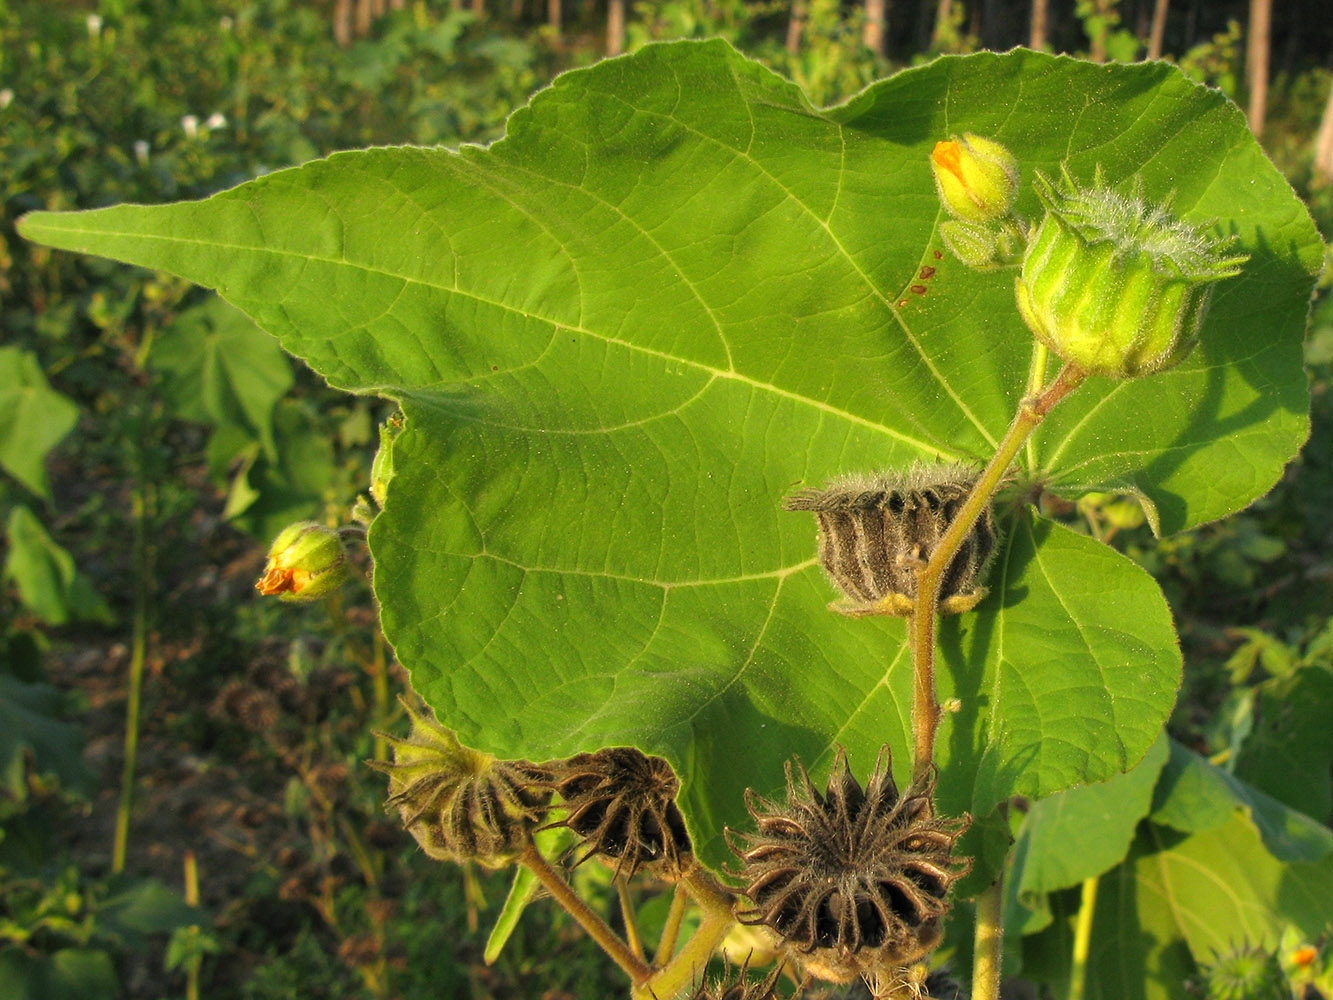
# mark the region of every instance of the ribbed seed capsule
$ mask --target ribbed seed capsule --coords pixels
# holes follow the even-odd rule
[[[568,828],[582,838],[582,854],[576,865],[597,854],[615,862],[616,872],[628,878],[643,867],[660,877],[674,881],[694,865],[689,836],[675,800],[680,785],[669,763],[661,757],[649,756],[631,747],[614,747],[547,764],[551,772],[550,787],[562,797],[567,816],[550,826]]]
[[[403,700],[413,725],[408,739],[384,736],[394,748],[394,763],[368,762],[391,777],[388,805],[397,809],[404,825],[430,857],[440,860],[475,860],[493,869],[509,864],[522,849],[530,832],[544,817],[551,793],[544,788],[545,770],[525,761],[500,761],[490,755],[464,747],[453,733]]]
[[[933,776],[900,796],[891,774],[888,748],[884,747],[864,789],[849,772],[845,752],[839,748],[825,793],[819,794],[799,761],[787,767],[787,803],[783,806],[749,793],[746,803],[759,832],[727,839],[743,863],[744,892],[754,906],[738,915],[741,922],[771,927],[811,974],[835,982],[882,976],[915,963],[940,944],[949,888],[972,867],[968,859],[953,855],[954,844],[970,822],[968,818],[936,818],[932,798]]]
[[[814,512],[817,522],[820,561],[833,582],[852,602],[834,607],[847,614],[911,614],[917,593],[918,575],[973,488],[978,472],[966,465],[918,465],[907,471],[892,471],[835,478],[825,489],[804,491],[785,500],[784,510]],[[988,505],[944,574],[940,594],[940,610],[948,614],[971,610],[988,592],[980,583],[996,543],[994,520]]]

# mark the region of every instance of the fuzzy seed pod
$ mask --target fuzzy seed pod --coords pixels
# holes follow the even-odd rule
[[[850,604],[833,606],[847,614],[911,614],[916,596],[919,573],[976,483],[977,470],[965,465],[917,465],[909,470],[847,476],[833,480],[825,489],[804,491],[785,500],[784,509],[816,514],[820,560],[833,583],[850,599]],[[940,612],[953,613],[970,610],[986,596],[987,589],[980,584],[996,544],[994,520],[988,505],[945,573],[940,590]]]
[[[404,825],[430,857],[440,860],[474,860],[493,869],[510,864],[525,844],[530,831],[544,818],[551,793],[544,789],[545,771],[527,762],[500,761],[490,755],[464,747],[453,733],[403,701],[413,724],[407,740],[386,736],[394,750],[394,763],[368,762],[391,777],[388,805],[398,809]]]
[[[1238,274],[1248,255],[1231,253],[1232,240],[1211,237],[1204,229],[1174,218],[1167,207],[1146,202],[1141,189],[1131,198],[1111,189],[1098,169],[1091,187],[1080,187],[1064,168],[1058,184],[1039,174],[1036,189],[1046,215],[1031,236],[1016,287],[1018,309],[1034,335],[1052,351],[1087,374],[1124,378],[1149,374],[1177,364],[1194,348],[1215,283]]]
[[[941,920],[950,907],[947,898],[951,885],[971,868],[970,860],[953,855],[953,847],[971,819],[936,818],[932,798],[933,776],[900,796],[891,774],[889,750],[884,747],[864,789],[849,772],[845,751],[838,749],[825,794],[818,793],[800,762],[787,766],[787,804],[780,805],[749,793],[746,804],[759,830],[728,841],[744,863],[741,873],[752,908],[737,915],[743,923],[763,924],[775,931],[811,974],[833,982],[848,982],[860,975],[868,981],[912,965],[939,945],[942,935]]]
[[[566,827],[582,838],[582,855],[576,865],[597,854],[614,861],[617,873],[629,878],[642,867],[667,880],[677,879],[694,865],[690,840],[675,799],[680,785],[669,763],[662,758],[646,755],[632,747],[613,747],[548,764],[552,774],[550,785],[563,799],[567,815],[552,827]]]

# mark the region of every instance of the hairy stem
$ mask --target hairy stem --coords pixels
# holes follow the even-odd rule
[[[1003,477],[1026,440],[1054,406],[1085,380],[1084,372],[1067,363],[1053,382],[1036,395],[1025,395],[1006,434],[966,500],[948,527],[919,576],[915,606],[908,622],[914,669],[913,702],[914,776],[922,776],[933,765],[935,740],[941,713],[936,696],[934,652],[936,615],[941,585],[945,572],[995,493]]]
[[[653,961],[655,966],[659,967],[666,963],[674,954],[682,920],[690,898],[682,885],[678,884],[675,888],[670,907]]]
[[[1071,965],[1071,976],[1068,1000],[1082,1000],[1085,990],[1087,966],[1099,878],[1093,877],[1083,881],[1080,905],[1076,922]]]
[[[638,958],[643,960],[645,955],[641,938],[638,929],[633,905],[628,886],[624,877],[619,875],[614,879],[615,883],[628,945],[632,953]]]
[[[520,863],[528,867],[551,895],[630,978],[637,994],[638,988],[649,981],[653,974],[651,968],[628,947],[611,929],[571,888],[540,852],[530,838],[518,859]]]
[[[977,898],[974,960],[972,990],[972,1000],[999,1000],[1002,971],[1003,945],[1003,875]]]

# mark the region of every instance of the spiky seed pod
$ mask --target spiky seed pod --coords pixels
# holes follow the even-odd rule
[[[779,1000],[776,986],[783,969],[781,962],[761,979],[747,979],[748,962],[740,968],[736,975],[727,974],[721,980],[711,983],[701,980],[688,1000]]]
[[[747,807],[758,825],[758,833],[726,836],[743,863],[741,872],[752,908],[737,914],[742,922],[769,926],[813,975],[839,983],[910,966],[936,947],[942,936],[941,919],[950,907],[947,898],[951,885],[971,868],[971,861],[953,854],[954,845],[971,819],[936,817],[932,798],[934,774],[900,795],[891,775],[889,749],[885,746],[863,789],[850,773],[844,749],[838,749],[825,794],[819,794],[799,760],[786,768],[788,802],[784,806],[747,792]]]
[[[402,699],[413,726],[406,740],[385,735],[394,749],[394,763],[368,762],[390,776],[390,793],[387,804],[399,811],[403,824],[429,856],[438,860],[462,861],[472,859],[494,869],[509,864],[522,849],[531,830],[544,819],[551,792],[544,787],[545,771],[525,761],[503,761],[463,746],[451,731]]]
[[[1204,993],[1206,1000],[1291,1000],[1292,989],[1279,958],[1271,952],[1257,946],[1242,945],[1219,957],[1205,972]]]
[[[971,491],[979,474],[974,467],[954,464],[938,465],[918,464],[907,470],[835,478],[825,489],[802,491],[785,500],[784,510],[814,512],[817,522],[820,560],[833,583],[851,600],[851,605],[834,605],[846,614],[910,614],[917,594],[918,575]],[[981,581],[996,544],[994,520],[988,505],[943,576],[939,609],[947,614],[970,610],[988,593]]]
[[[661,757],[649,756],[632,747],[612,747],[546,765],[551,771],[550,787],[565,801],[566,817],[550,826],[568,828],[582,839],[579,865],[595,854],[614,861],[617,874],[630,877],[643,867],[662,878],[674,881],[694,866],[690,840],[675,800],[680,785],[669,763]]]

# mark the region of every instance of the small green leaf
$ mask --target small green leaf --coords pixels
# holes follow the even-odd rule
[[[51,388],[35,354],[12,347],[0,347],[0,466],[35,494],[50,499],[50,492],[45,465],[46,456],[74,427],[78,419],[78,406],[67,397]]]
[[[16,585],[22,603],[47,624],[60,625],[76,620],[94,621],[110,625],[114,618],[105,600],[94,590],[90,581],[76,569],[72,556],[52,539],[36,516],[26,506],[18,505],[11,509],[7,527],[8,552],[4,566],[4,575]]]
[[[160,332],[153,342],[148,358],[149,365],[166,376],[162,392],[175,415],[184,419],[240,428],[262,443],[266,455],[274,456],[273,409],[293,386],[292,365],[274,338],[260,329],[248,317],[214,296],[203,304],[180,313],[171,327]]]
[[[84,742],[79,725],[64,721],[64,695],[49,683],[22,681],[0,666],[0,788],[11,802],[24,802],[28,792],[27,772],[29,768],[41,775],[55,774],[63,788],[75,792],[90,792],[93,775],[80,753]]]

